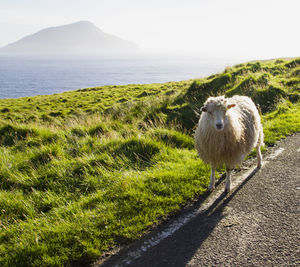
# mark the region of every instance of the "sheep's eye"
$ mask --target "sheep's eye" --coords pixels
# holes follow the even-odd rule
[[[210,111],[207,112],[211,115],[212,115],[212,112]]]

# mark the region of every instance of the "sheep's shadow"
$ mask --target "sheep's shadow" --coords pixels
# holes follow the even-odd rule
[[[223,211],[227,205],[246,184],[259,170],[259,168],[255,168],[238,186],[229,193],[222,192],[207,209],[192,219],[178,230],[172,235],[163,240],[157,245],[152,247],[142,254],[141,257],[135,260],[128,265],[120,263],[126,256],[132,248],[126,249],[122,251],[117,255],[106,261],[102,266],[140,266],[144,267],[163,266],[171,266],[182,267],[187,265],[194,255],[196,251],[200,248],[202,244],[209,236],[224,216]],[[207,194],[194,204],[195,205],[191,208],[195,210],[199,209],[209,194]],[[142,244],[143,244],[144,240],[150,239],[153,235],[153,233],[139,241],[132,247],[137,247]],[[220,179],[217,181],[216,186],[223,186],[222,182],[226,175],[222,175]],[[164,231],[164,227],[166,227],[172,223],[172,221],[166,225],[160,226],[156,231]]]

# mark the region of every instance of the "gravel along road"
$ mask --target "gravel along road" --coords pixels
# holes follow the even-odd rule
[[[204,200],[200,200],[167,223],[161,226],[146,237],[128,248],[122,250],[116,255],[102,262],[101,266],[135,266],[148,267],[174,266],[178,267],[189,266],[300,266],[300,226],[299,218],[300,210],[299,206],[300,184],[300,132],[277,143],[264,157],[264,163],[262,169],[258,171],[255,168],[255,160],[247,162],[243,166],[241,171],[233,175],[232,191],[228,194],[223,193],[224,185],[220,183],[212,194]]]

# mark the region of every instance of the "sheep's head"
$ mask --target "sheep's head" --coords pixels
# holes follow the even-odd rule
[[[231,108],[235,107],[235,103],[230,103],[224,96],[220,96],[218,97],[212,97],[208,98],[201,109],[202,112],[205,112],[205,114],[214,128],[219,131],[223,130],[225,126],[228,121],[227,115],[227,111]]]

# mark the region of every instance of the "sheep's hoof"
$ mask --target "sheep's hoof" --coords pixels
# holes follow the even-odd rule
[[[230,192],[230,187],[225,187],[225,190],[224,191],[226,194]]]
[[[261,163],[262,162],[258,163],[256,168],[257,170],[261,169],[262,165]]]
[[[209,190],[210,192],[214,191],[215,187],[216,186],[209,186],[208,188],[208,192]]]

